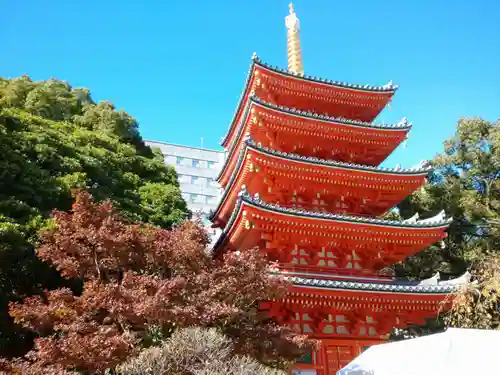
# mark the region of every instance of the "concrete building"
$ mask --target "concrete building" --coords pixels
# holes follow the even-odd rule
[[[222,191],[219,185],[215,180],[223,166],[225,159],[225,152],[215,150],[186,146],[154,141],[146,141],[147,145],[153,148],[159,148],[164,156],[165,163],[174,166],[178,175],[182,195],[186,202],[189,208],[193,212],[200,212],[206,221],[210,211],[215,209],[221,196]]]

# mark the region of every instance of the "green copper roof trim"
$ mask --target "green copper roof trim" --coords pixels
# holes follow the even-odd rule
[[[426,285],[418,284],[414,285],[394,282],[392,283],[381,283],[365,282],[347,281],[331,280],[307,278],[294,276],[284,276],[284,279],[290,281],[293,285],[307,287],[332,289],[343,290],[369,291],[380,292],[413,293],[436,294],[452,293],[458,291],[466,282],[465,277],[463,281],[461,278],[455,279],[459,282],[454,283],[450,279],[451,283],[447,283],[432,285]]]

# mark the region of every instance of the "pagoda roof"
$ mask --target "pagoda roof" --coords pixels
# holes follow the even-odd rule
[[[345,215],[313,211],[308,211],[296,208],[285,208],[275,204],[265,202],[257,196],[251,197],[245,190],[241,190],[239,198],[239,205],[242,202],[274,212],[292,215],[296,216],[307,217],[324,220],[331,220],[338,221],[373,225],[390,227],[413,228],[428,228],[443,227],[447,226],[452,222],[452,218],[444,218],[444,213],[443,211],[434,217],[422,220],[410,221],[403,220],[403,221],[380,219]],[[236,209],[232,216],[235,217],[237,211]]]
[[[382,292],[411,293],[438,294],[446,294],[455,292],[468,283],[471,274],[467,273],[455,279],[443,281],[433,278],[417,282],[411,282],[404,280],[392,280],[389,282],[379,283],[373,282],[346,280],[334,280],[321,278],[317,278],[305,276],[292,276],[285,273],[279,273],[285,280],[289,281],[295,286],[313,288],[318,288],[342,290],[350,290]]]
[[[367,85],[353,84],[341,81],[336,81],[308,75],[301,75],[264,62],[254,53],[252,57],[252,62],[251,69],[255,64],[261,67],[280,74],[299,79],[327,85],[361,91],[372,92],[395,92],[399,86],[392,83],[392,81],[385,85]]]
[[[251,94],[245,107],[241,122],[240,120],[236,126],[233,122],[228,130],[221,143],[224,144],[234,132],[235,135],[229,149],[228,156],[224,164],[230,163],[231,156],[239,145],[238,141],[247,127],[246,124],[248,118],[254,107],[266,109],[276,113],[277,116],[283,115],[304,120],[311,120],[317,123],[322,123],[332,130],[336,127],[343,132],[350,132],[350,129],[357,129],[357,132],[366,132],[373,135],[377,134],[381,135],[395,133],[401,134],[398,140],[394,140],[394,145],[388,149],[378,158],[378,163],[384,159],[404,140],[404,136],[411,130],[412,124],[405,118],[394,124],[374,123],[352,120],[340,117],[333,117],[286,107],[273,104],[265,101]],[[357,143],[360,143],[360,136],[356,136]],[[385,147],[379,144],[374,144],[382,149]],[[383,138],[376,142],[384,141]]]
[[[253,197],[244,189],[239,194],[239,198],[229,220],[222,233],[214,244],[213,248],[216,252],[224,242],[233,225],[236,221],[243,205],[254,207],[261,210],[273,213],[301,218],[357,225],[366,225],[374,227],[401,228],[411,229],[440,228],[447,228],[452,221],[452,218],[445,218],[444,210],[434,217],[421,220],[409,220],[399,221],[337,214],[318,211],[309,211],[297,208],[285,208],[275,204],[267,203],[260,199],[257,195]]]
[[[246,159],[249,150],[274,158],[304,164],[305,167],[310,166],[325,167],[339,170],[364,172],[379,176],[381,178],[389,176],[395,176],[399,177],[406,176],[426,176],[432,171],[432,167],[404,168],[384,168],[368,166],[322,159],[314,157],[309,157],[277,151],[259,145],[248,136],[243,143],[243,147],[241,148],[239,157],[234,167],[233,172],[216,209],[211,216],[212,221],[219,212],[227,197],[232,191],[240,173],[239,172]],[[218,178],[222,175],[221,171]]]
[[[351,84],[346,82],[336,81],[305,75],[300,75],[263,62],[254,54],[252,57],[252,62],[250,66],[246,81],[231,123],[230,130],[240,114],[245,101],[246,103],[245,97],[253,94],[248,92],[252,79],[253,73],[257,67],[263,69],[281,76],[304,82],[307,82],[319,85],[351,91],[356,91],[365,93],[376,94],[393,95],[398,88],[397,85],[392,84],[392,81],[385,85],[380,86]],[[229,134],[228,132],[221,142],[221,146],[226,146],[226,142]]]
[[[252,139],[248,138],[245,141],[245,145],[250,148],[266,154],[286,159],[315,165],[319,165],[344,169],[351,169],[374,173],[398,175],[425,175],[429,174],[433,167],[394,168],[390,168],[369,166],[323,159],[309,156],[305,156],[273,150],[267,147],[259,147]]]
[[[288,107],[274,104],[266,101],[251,93],[248,102],[253,102],[261,106],[287,113],[291,115],[299,116],[316,120],[335,123],[343,124],[347,126],[354,126],[368,128],[381,129],[390,131],[393,130],[410,129],[412,125],[404,118],[399,122],[394,124],[378,123],[355,120],[342,117],[330,116]]]
[[[406,317],[405,321],[410,321],[415,324],[423,324],[429,312],[438,312],[452,303],[454,295],[462,288],[470,282],[470,275],[467,271],[461,276],[447,281],[431,280],[425,280],[418,282],[394,279],[382,283],[359,280],[340,280],[319,278],[307,275],[299,276],[283,274],[279,275],[292,284],[283,300],[287,304],[297,304],[301,306],[316,307],[332,306],[336,311],[355,312],[362,310],[376,313],[385,313],[396,312]],[[398,320],[385,326],[388,332]],[[383,331],[383,327],[378,327]]]
[[[369,172],[398,175],[424,175],[429,174],[432,170],[431,166],[424,168],[420,167],[406,168],[390,168],[370,166],[324,159],[318,158],[311,156],[303,156],[296,154],[278,151],[264,146],[260,146],[249,137],[244,140],[244,146],[240,152],[240,156],[237,165],[242,162],[244,151],[247,148],[253,149],[266,154],[295,161],[311,164],[347,169],[351,169]],[[223,167],[216,178],[219,180],[223,173],[225,166]]]

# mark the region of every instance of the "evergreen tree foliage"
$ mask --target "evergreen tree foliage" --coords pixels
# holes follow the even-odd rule
[[[437,244],[410,258],[396,269],[400,275],[420,278],[432,276],[436,271],[440,271],[445,278],[459,276],[477,260],[489,254],[500,252],[500,121],[491,122],[478,118],[462,119],[458,122],[455,135],[444,143],[444,151],[436,156],[430,163],[434,168],[428,184],[401,203],[399,209],[401,216],[407,218],[418,212],[429,217],[444,209],[453,219],[443,246]]]
[[[436,156],[430,163],[434,168],[428,184],[401,203],[398,208],[401,216],[406,219],[417,212],[423,213],[422,217],[431,216],[443,210],[454,218],[443,246],[434,245],[394,267],[398,275],[414,278],[427,278],[439,271],[442,277],[448,278],[457,277],[469,270],[472,276],[471,284],[457,293],[452,308],[449,312],[443,312],[437,320],[430,321],[426,327],[413,327],[399,334],[406,336],[413,336],[434,332],[447,326],[471,328],[484,328],[499,329],[499,309],[497,301],[498,285],[500,281],[499,257],[500,253],[500,121],[492,122],[477,118],[465,118],[458,121],[455,135],[444,143],[444,151]]]

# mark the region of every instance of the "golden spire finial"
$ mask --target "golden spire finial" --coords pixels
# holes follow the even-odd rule
[[[294,10],[293,4],[291,2],[289,5],[289,15],[285,17],[285,24],[287,28],[287,41],[288,63],[288,71],[301,75],[305,74],[304,73],[301,47],[300,42],[300,22]]]

